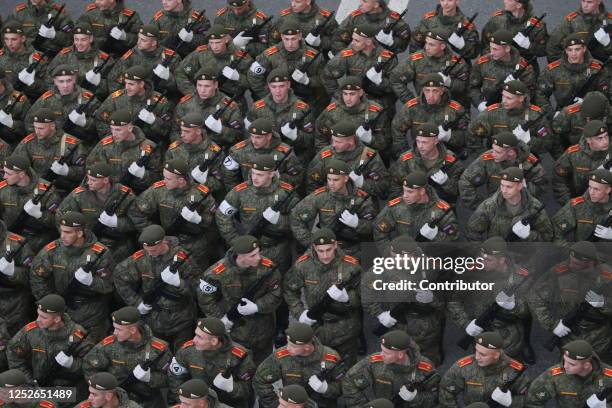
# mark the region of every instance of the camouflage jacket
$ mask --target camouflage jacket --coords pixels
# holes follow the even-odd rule
[[[154,14],[149,23],[158,28],[160,35],[160,41],[163,46],[171,48],[183,55],[194,50],[197,45],[205,42],[206,31],[210,28],[211,24],[205,13],[192,7],[190,0],[186,0],[181,11],[167,11],[160,9]],[[184,43],[177,49],[170,47],[174,41],[179,42],[183,41],[178,36],[178,32],[193,22],[194,26],[191,31],[193,34],[193,39],[188,43]]]
[[[229,6],[221,8],[217,10],[214,18],[213,25],[219,25],[226,28],[228,34],[234,37],[241,32],[252,28],[254,24],[261,25],[264,20],[269,17],[263,11],[259,11],[252,0],[250,9],[246,14],[239,16],[234,13]],[[269,23],[259,31],[259,35],[251,40],[246,47],[246,51],[254,58],[262,52],[268,47],[269,35]]]
[[[568,242],[573,242],[593,240],[599,240],[593,235],[597,225],[607,226],[609,217],[612,215],[612,202],[599,203],[595,203],[591,201],[588,190],[583,195],[573,198],[560,209],[552,219],[554,230],[555,228],[555,242],[564,245],[568,245]]]
[[[555,134],[561,141],[564,148],[574,144],[578,144],[583,134],[584,127],[587,121],[597,119],[607,122],[608,127],[612,126],[612,115],[610,115],[610,104],[606,103],[603,116],[596,118],[587,118],[582,109],[582,101],[565,107],[556,113],[551,122],[552,129]],[[588,95],[594,92],[589,92]]]
[[[116,393],[119,404],[117,408],[143,408],[139,404],[129,399],[127,392],[122,388],[118,387],[113,391]],[[74,406],[74,408],[93,408],[92,404],[88,399]]]
[[[74,25],[67,9],[64,9],[58,14],[61,8],[60,4],[51,1],[43,3],[38,6],[34,6],[29,0],[16,6],[12,15],[8,17],[7,22],[12,21],[17,21],[22,24],[25,34],[28,39],[27,43],[30,44],[37,36],[40,26],[47,23],[49,16],[56,17],[54,24],[56,32],[55,38],[51,39],[45,39],[44,36],[39,50],[43,51],[47,49],[51,49],[57,51],[64,47],[69,45],[72,41],[72,36],[71,32]]]
[[[13,90],[11,85],[6,81],[7,85],[4,92],[0,96],[0,107],[6,114],[10,113],[13,120],[13,127],[9,128],[2,124],[0,124],[0,137],[13,145],[17,144],[26,133],[25,124],[25,117],[31,106],[31,103],[25,95],[19,91]]]
[[[34,50],[31,46],[27,46],[22,52],[11,52],[6,48],[0,49],[0,69],[4,70],[6,79],[4,81],[13,84],[13,87],[17,87],[29,98],[31,102],[47,90],[48,86],[46,75],[46,66],[49,62],[49,58]],[[37,60],[37,64],[34,71],[35,75],[34,82],[31,86],[27,86],[18,79],[18,75],[23,69],[27,68]]]

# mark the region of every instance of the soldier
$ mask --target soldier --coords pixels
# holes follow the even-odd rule
[[[210,317],[220,318],[226,329],[232,333],[232,339],[250,350],[256,366],[270,354],[276,329],[275,312],[281,301],[281,274],[275,264],[269,259],[262,256],[260,243],[254,236],[243,235],[232,240],[230,248],[222,260],[208,268],[201,278],[197,292],[198,305],[203,313]]]
[[[323,345],[331,347],[338,352],[348,367],[352,366],[357,360],[362,321],[359,288],[361,273],[360,261],[339,249],[334,232],[327,228],[322,228],[313,234],[311,247],[301,256],[288,273],[284,283],[283,294],[291,315],[301,323],[311,326],[315,324],[314,332]],[[308,316],[308,311],[319,308],[325,305],[320,316]]]
[[[161,155],[157,150],[157,145],[146,137],[144,132],[133,124],[132,120],[133,116],[126,110],[116,110],[109,118],[111,135],[104,138],[93,148],[87,158],[86,164],[88,168],[98,162],[108,163],[111,167],[111,172],[110,176],[113,183],[120,183],[126,185],[138,191],[142,191],[151,185],[155,180],[159,180],[160,175],[159,171],[161,159]],[[145,156],[149,158],[146,163],[138,164],[140,158]]]
[[[278,404],[278,398],[273,388],[273,383],[280,380],[285,388],[290,385],[299,385],[305,388],[310,398],[320,407],[335,407],[337,398],[341,395],[340,380],[343,374],[340,367],[340,356],[335,350],[322,344],[314,334],[313,330],[308,324],[293,322],[286,331],[288,344],[267,357],[258,367],[253,380],[253,386],[259,399],[259,403],[261,408],[276,408]]]
[[[587,190],[583,195],[573,198],[560,209],[552,219],[555,230],[555,242],[566,247],[569,242],[589,240],[612,240],[612,229],[609,224],[612,213],[612,204],[610,200],[610,193],[612,189],[612,175],[608,169],[596,169],[589,177]]]
[[[296,384],[292,384],[284,387],[280,390],[278,397],[278,403],[274,407],[283,408],[313,408],[317,406],[315,402],[308,398],[308,394],[305,389],[301,386]],[[383,408],[389,408],[388,406]]]
[[[545,171],[538,157],[531,153],[528,147],[517,139],[515,135],[509,132],[502,132],[492,136],[492,148],[476,158],[461,175],[458,182],[458,187],[462,203],[468,208],[473,210],[487,197],[495,193],[499,188],[501,180],[500,172],[509,167],[518,167],[523,169],[528,190],[533,196],[540,197],[544,194],[547,184]],[[484,185],[484,196],[477,191]]]
[[[264,12],[257,9],[253,0],[227,0],[229,7],[224,7],[217,10],[213,24],[225,27],[228,32],[233,38],[233,45],[237,48],[246,50],[253,58],[262,53],[268,46],[269,31],[266,27],[262,26],[268,18]],[[256,27],[261,27],[254,32],[255,36],[251,37],[249,31]]]
[[[11,369],[0,374],[0,401],[3,405],[1,406],[8,408],[15,408],[30,407],[55,408],[56,406],[53,402],[45,400],[40,400],[39,402],[31,403],[22,403],[23,400],[15,399],[14,393],[11,393],[11,389],[28,389],[32,387],[28,382],[24,374],[19,369]]]
[[[26,132],[24,119],[26,114],[29,110],[31,105],[26,96],[21,92],[13,89],[13,83],[6,77],[5,68],[0,68],[0,142],[2,147],[0,154],[4,154],[8,155],[13,148],[10,146],[15,146]]]
[[[319,151],[308,167],[306,184],[308,194],[323,186],[324,182],[322,175],[325,174],[325,169],[329,160],[336,159],[346,162],[351,170],[349,176],[355,187],[360,188],[372,196],[382,198],[387,195],[389,179],[387,170],[378,152],[364,145],[356,135],[357,125],[352,121],[344,120],[333,125],[331,129],[331,144]]]
[[[229,406],[218,401],[217,396],[214,390],[210,389],[204,381],[196,379],[192,379],[187,381],[181,385],[178,392],[181,403],[172,407],[173,408],[191,408],[195,407],[200,408],[230,408]]]
[[[103,371],[107,371],[116,377],[120,387],[127,391],[129,398],[143,406],[154,408],[165,407],[160,390],[167,386],[167,369],[173,357],[166,342],[153,336],[151,330],[141,319],[140,313],[135,307],[127,306],[112,313],[113,334],[105,338],[85,355],[83,363],[83,371],[86,378],[90,378],[95,374]]]
[[[401,196],[390,200],[375,219],[373,233],[375,242],[380,251],[387,252],[390,241],[396,236],[407,235],[420,242],[427,242],[456,241],[459,237],[458,223],[452,207],[445,201],[440,199],[434,189],[428,183],[429,177],[420,170],[415,170],[402,179],[403,192]]]
[[[523,406],[528,389],[529,381],[524,374],[526,367],[520,362],[509,357],[503,350],[503,340],[500,334],[496,332],[485,332],[475,337],[475,353],[459,360],[449,368],[440,381],[440,406],[444,408],[459,407],[458,398],[462,393],[465,404],[470,404],[476,402],[489,403],[506,407]]]
[[[553,228],[550,220],[544,209],[544,204],[532,195],[525,186],[524,171],[517,167],[508,167],[500,173],[501,180],[499,190],[480,203],[468,221],[466,234],[469,241],[483,241],[489,237],[498,236],[507,241],[537,242],[538,241],[551,242],[553,238]]]
[[[440,1],[436,9],[425,13],[417,26],[413,31],[411,46],[412,50],[424,49],[427,43],[426,39],[429,32],[438,32],[444,38],[448,38],[451,46],[454,51],[467,60],[473,59],[477,56],[479,49],[479,38],[478,31],[473,23],[470,23],[459,7],[459,0],[451,0],[449,1]],[[465,30],[464,35],[458,35],[458,30]]]
[[[218,318],[211,317],[198,320],[193,339],[184,343],[173,359],[168,371],[170,393],[169,401],[178,401],[180,385],[189,379],[198,379],[214,385],[220,401],[230,404],[237,408],[247,408],[252,395],[251,386],[251,379],[255,372],[256,367],[253,362],[249,351],[237,343],[233,342],[222,321]]]
[[[552,187],[554,195],[558,202],[563,205],[569,201],[571,197],[575,197],[580,195],[585,192],[588,184],[588,177],[592,171],[609,160],[609,138],[606,125],[601,120],[592,120],[585,125],[583,135],[578,144],[571,146],[565,150],[562,156],[558,158],[554,165],[554,171],[552,183]]]
[[[348,405],[370,407],[367,396],[371,392],[375,398],[385,398],[393,401],[393,406],[431,408],[437,406],[437,394],[440,378],[429,359],[421,355],[417,346],[406,333],[400,330],[395,330],[387,333],[381,338],[380,345],[381,351],[364,358],[349,370],[343,380],[343,392]]]
[[[592,408],[602,408],[607,405],[606,398],[598,395],[601,391],[612,388],[612,367],[602,361],[587,341],[577,340],[566,345],[563,350],[562,363],[555,365],[541,374],[531,383],[527,397],[526,406],[532,408],[545,406],[548,401],[553,400],[561,407],[581,405]]]
[[[400,102],[405,103],[414,98],[415,94],[407,86],[413,84],[416,94],[420,94],[428,74],[438,73],[442,76],[445,87],[449,89],[452,98],[461,101],[465,106],[469,106],[468,89],[470,67],[464,59],[454,54],[447,45],[448,38],[442,28],[435,28],[425,33],[423,50],[411,54],[409,58],[398,64],[391,73],[390,80],[395,95],[399,98]]]
[[[369,37],[375,37],[378,42],[386,48],[398,54],[406,50],[410,41],[411,33],[410,27],[400,14],[390,9],[384,0],[367,0],[360,3],[359,8],[353,11],[342,21],[333,38],[332,49],[333,53],[338,53],[348,46],[351,41],[351,36],[355,32],[355,28],[366,25],[371,27],[372,33]]]
[[[444,79],[439,73],[433,73],[426,76],[423,81],[423,85],[419,97],[411,99],[403,105],[401,109],[393,119],[391,130],[392,134],[392,149],[393,157],[397,157],[410,148],[406,133],[412,128],[414,133],[419,126],[427,122],[438,123],[438,140],[447,143],[448,147],[457,152],[463,149],[466,143],[466,131],[469,121],[469,112],[459,103],[451,99],[450,92],[444,85]],[[415,133],[412,138],[416,139]]]
[[[129,399],[126,391],[120,387],[115,376],[107,372],[100,372],[93,375],[87,380],[89,396],[87,400],[78,404],[73,408],[142,408],[139,404]]]
[[[415,171],[421,171],[429,177],[430,183],[439,197],[454,203],[459,195],[458,186],[459,177],[463,173],[464,167],[455,154],[446,147],[440,140],[440,126],[428,122],[418,127],[414,133],[415,142],[414,148],[402,153],[397,161],[392,164],[389,171],[392,176],[392,183],[389,196],[395,197],[402,194],[403,178]]]
[[[68,212],[59,221],[60,239],[52,241],[39,251],[32,263],[30,278],[32,293],[37,300],[51,293],[60,293],[67,303],[67,312],[73,321],[81,325],[86,329],[92,342],[100,341],[108,329],[108,295],[113,291],[112,278],[113,261],[109,249],[97,241],[95,236],[86,227],[86,218],[79,212]]]

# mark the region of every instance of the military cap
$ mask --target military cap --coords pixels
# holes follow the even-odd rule
[[[428,185],[428,178],[426,174],[421,171],[417,170],[412,172],[403,178],[403,186],[414,189],[418,188],[422,188]]]
[[[218,78],[218,71],[215,67],[208,65],[206,65],[200,69],[196,74],[194,79],[195,81],[202,80],[217,80]]]
[[[143,229],[138,239],[140,243],[150,246],[156,245],[160,243],[164,238],[166,233],[163,227],[157,224],[153,224],[148,226]]]
[[[49,294],[40,299],[37,303],[38,305],[38,310],[47,313],[55,313],[60,314],[64,313],[65,309],[65,303],[64,298],[59,295],[55,294]]]
[[[210,27],[210,28],[206,33],[208,39],[222,39],[224,36],[228,34],[226,30],[223,26],[219,25],[214,25]]]
[[[405,332],[401,330],[392,330],[383,335],[381,339],[381,343],[385,348],[398,351],[406,350],[410,347],[411,341],[409,335]]]
[[[501,171],[500,175],[502,180],[510,181],[515,182],[522,182],[524,179],[524,175],[523,170],[517,167],[509,167]]]
[[[204,121],[202,115],[197,113],[192,112],[186,114],[181,118],[181,122],[180,123],[181,127],[190,128],[202,128],[204,125]]]
[[[354,28],[353,32],[363,37],[367,38],[371,38],[375,36],[377,30],[370,24],[366,23],[362,23]]]
[[[490,42],[499,45],[512,45],[513,39],[513,35],[508,31],[504,29],[501,29],[496,31],[492,34],[490,38]]]
[[[416,241],[408,235],[399,235],[391,241],[390,246],[391,249],[394,253],[399,254],[406,253],[411,254],[418,253],[422,252]]]
[[[591,119],[603,118],[606,114],[606,108],[608,105],[607,98],[601,93],[597,91],[587,93],[582,103],[582,110],[584,117]]]
[[[79,34],[91,35],[94,33],[90,24],[86,22],[78,21],[72,31],[72,35]]]
[[[60,225],[68,227],[83,228],[85,227],[87,221],[85,216],[82,213],[74,211],[69,211],[62,215],[59,221]]]
[[[607,126],[602,121],[598,120],[592,120],[585,125],[583,131],[586,138],[598,136],[602,134],[607,132]]]
[[[99,372],[92,375],[88,380],[89,386],[97,390],[104,391],[112,391],[118,387],[118,382],[115,376],[108,372]]]
[[[379,398],[374,400],[370,401],[364,405],[364,408],[393,408],[394,406],[392,402],[390,400],[382,398]]]
[[[280,33],[284,35],[295,35],[301,33],[301,30],[299,26],[296,21],[290,20],[285,21],[280,27]]]
[[[180,396],[189,399],[200,399],[208,397],[208,385],[203,381],[199,379],[191,379],[181,384],[178,391]]]
[[[274,158],[271,154],[260,154],[255,157],[252,164],[252,169],[263,171],[276,171],[276,162]]]
[[[281,68],[277,68],[272,70],[269,74],[267,78],[267,82],[269,83],[278,82],[290,81],[291,79],[289,75],[286,70],[287,69]]]
[[[516,1],[524,6],[528,5],[530,1],[531,0],[518,0]]]
[[[289,326],[285,331],[288,341],[294,344],[301,345],[310,343],[313,339],[314,333],[313,329],[309,325],[302,323],[296,322],[292,322]]]
[[[273,132],[273,123],[269,119],[265,118],[258,118],[252,122],[248,129],[249,133],[257,135],[265,135],[269,134]]]
[[[575,340],[568,343],[563,347],[564,355],[574,360],[585,360],[591,358],[593,354],[593,349],[591,345],[587,341],[583,340]]]
[[[21,370],[15,369],[11,369],[0,374],[0,388],[10,388],[19,387],[26,384],[27,380],[25,376]]]
[[[597,169],[590,175],[589,179],[601,184],[612,185],[612,174],[609,170],[603,169]]]
[[[342,78],[339,82],[339,86],[341,90],[359,90],[363,89],[362,86],[362,82],[359,77],[355,76],[347,76]]]
[[[503,148],[507,148],[516,147],[519,141],[517,137],[513,133],[509,132],[501,132],[492,136],[492,144],[496,145]]]
[[[135,80],[146,80],[149,76],[147,71],[144,67],[139,65],[135,65],[127,69],[124,74],[124,79]]]
[[[56,118],[55,114],[51,109],[45,108],[41,108],[34,114],[33,118],[33,122],[36,123],[54,123]]]
[[[574,33],[569,35],[565,38],[563,42],[564,48],[565,48],[576,45],[586,45],[586,42],[585,37],[577,33]]]
[[[26,156],[15,154],[8,157],[4,160],[4,167],[14,171],[27,171],[30,167],[31,164],[28,158]]]
[[[579,241],[571,245],[570,250],[570,256],[583,261],[598,261],[598,256],[597,249],[593,243],[589,241]]]
[[[144,24],[139,30],[139,34],[142,34],[147,37],[154,38],[159,38],[159,30],[156,26],[149,24]]]
[[[504,239],[498,236],[494,236],[487,239],[481,244],[481,248],[482,252],[486,255],[504,255],[507,251],[507,245]]]
[[[444,85],[444,81],[440,74],[436,73],[431,73],[427,75],[426,75],[423,80],[423,87],[443,87]]]
[[[244,235],[236,238],[231,242],[232,247],[235,253],[240,255],[249,253],[258,248],[259,248],[259,243],[256,237],[249,235]]]
[[[2,28],[2,33],[7,34],[7,33],[16,34],[24,34],[24,30],[22,24],[17,21],[12,20],[14,21],[9,21],[5,23],[5,24]]]
[[[326,164],[325,170],[326,174],[347,175],[349,174],[351,170],[347,162],[337,159],[331,158],[333,159],[328,160]]]
[[[245,4],[246,2],[246,0],[228,0],[228,4],[233,7],[239,7]]]
[[[440,29],[435,28],[430,30],[426,33],[426,37],[428,37],[435,40],[442,41],[447,41],[448,37],[448,35],[445,31]]]
[[[118,111],[113,112],[110,117],[110,125],[117,126],[124,126],[130,124],[132,121],[132,115],[130,114],[128,110],[116,110]]]
[[[227,332],[223,323],[219,318],[211,317],[199,319],[197,323],[197,327],[204,332],[213,336],[220,337],[226,336]]]
[[[130,325],[135,324],[139,322],[141,317],[140,313],[136,307],[130,306],[126,306],[112,313],[112,321],[117,324],[122,325]]]
[[[281,389],[280,393],[280,397],[285,401],[294,404],[305,404],[308,400],[308,394],[305,389],[301,385],[297,384],[293,384],[285,386]]]
[[[529,91],[526,85],[522,82],[518,80],[514,80],[508,82],[504,84],[503,89],[503,90],[508,92],[514,95],[523,96],[523,95],[527,95]]]
[[[433,137],[437,138],[439,134],[439,131],[438,126],[428,122],[421,125],[417,128],[416,132],[416,136],[425,137]]]
[[[174,159],[167,161],[164,165],[164,169],[168,171],[173,174],[185,177],[188,175],[188,167],[186,161],[181,159]]]
[[[59,65],[53,69],[52,73],[52,77],[74,75],[76,74],[76,70],[72,67],[66,64],[61,64]]]
[[[356,134],[357,127],[354,121],[344,120],[331,126],[331,135],[337,137],[348,137],[355,136]]]
[[[484,402],[475,402],[469,405],[465,407],[467,408],[490,408],[488,404]]]
[[[336,235],[331,229],[327,228],[322,228],[312,233],[312,241],[313,245],[325,245],[332,244],[336,242]]]
[[[500,334],[496,332],[484,332],[475,337],[475,343],[480,345],[488,349],[497,350],[501,349],[503,346],[503,340]]]

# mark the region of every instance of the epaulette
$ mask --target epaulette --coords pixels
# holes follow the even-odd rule
[[[391,13],[389,15],[390,17],[396,19],[394,20],[399,20],[401,18],[400,14],[395,11],[391,11]]]
[[[291,8],[288,8],[281,10],[279,14],[282,16],[285,16],[291,14],[292,12]]]
[[[255,15],[258,18],[262,20],[265,20],[267,17],[265,13],[261,11],[257,11]]]
[[[10,233],[7,238],[12,241],[20,242],[24,240],[25,238],[19,235],[14,233]]]
[[[477,60],[477,64],[482,64],[486,63],[490,61],[490,58],[487,56],[482,56]]]
[[[349,255],[345,255],[343,258],[343,262],[344,261],[351,264],[355,265],[359,265],[360,261],[356,258],[353,257]]]
[[[525,366],[520,362],[514,359],[511,359],[509,366],[514,369],[518,371],[523,371],[525,368]]]
[[[164,95],[158,93],[154,93],[151,97],[152,100],[156,102],[158,101],[164,103],[168,102]]]
[[[296,108],[302,110],[306,109],[310,106],[307,103],[301,100],[297,100],[295,106]]]
[[[163,54],[168,56],[172,56],[176,55],[176,52],[173,50],[168,48],[164,48],[163,53]]]
[[[132,255],[132,260],[137,260],[143,256],[145,255],[145,253],[143,249],[139,250]]]
[[[539,107],[539,106],[532,104],[531,105],[530,103],[529,108],[532,110],[540,113],[543,112],[542,108]]]
[[[543,26],[543,22],[538,20],[536,17],[531,17],[529,20],[530,24],[533,25],[534,25],[538,28],[542,27]]]
[[[79,141],[78,139],[70,136],[65,136],[64,140],[65,140],[66,143],[73,145],[77,144]]]
[[[195,19],[195,20],[199,21],[201,20],[203,16],[200,11],[192,10],[191,14],[191,18]]]
[[[357,188],[356,195],[360,197],[365,198],[369,197],[369,193],[368,193],[365,191]]]
[[[219,264],[212,269],[212,271],[214,274],[218,274],[222,273],[225,269],[225,264],[222,262],[219,263]]]
[[[547,65],[547,70],[552,70],[560,66],[561,64],[561,60],[557,60],[552,62]]]
[[[234,190],[238,192],[243,190],[247,188],[248,187],[248,183],[246,182],[244,182],[239,184],[234,187]]]
[[[331,149],[326,149],[320,153],[320,157],[324,159],[333,155],[333,153]]]
[[[466,17],[462,23],[462,24],[467,30],[472,31],[476,28],[475,27],[473,23],[469,22],[469,21]]]
[[[59,51],[58,55],[63,55],[71,52],[72,50],[72,48],[70,47],[66,47]]]
[[[91,402],[87,401],[82,402],[79,406],[79,408],[91,408]]]
[[[73,335],[74,335],[80,339],[82,339],[84,338],[86,334],[81,330],[80,329],[76,329],[73,331]]]
[[[45,408],[55,408],[55,406],[52,402],[43,400],[39,402],[39,406]]]
[[[603,372],[605,376],[610,377],[612,377],[612,369],[610,368],[604,368]]]
[[[279,184],[281,188],[288,191],[292,191],[294,188],[291,184],[283,181],[282,180]]]
[[[558,266],[553,270],[557,273],[564,273],[568,271],[569,271],[569,267],[565,264],[562,264]]]
[[[372,363],[377,362],[381,362],[383,361],[383,357],[382,354],[378,353],[370,356],[369,361]]]
[[[362,14],[364,12],[360,9],[357,9],[352,12],[351,13],[351,17],[356,17]]]
[[[473,358],[472,356],[468,356],[464,358],[457,361],[457,365],[460,367],[463,367],[469,365],[473,363]]]
[[[168,150],[173,150],[180,146],[182,142],[179,140],[173,142],[168,146]]]
[[[43,55],[37,51],[32,54],[32,58],[35,60],[40,61],[43,59]]]
[[[371,104],[368,106],[368,110],[372,112],[379,112],[383,110],[382,106]]]
[[[410,55],[410,60],[412,61],[416,61],[421,59],[424,58],[424,54],[421,52],[416,52]]]
[[[317,53],[310,49],[306,49],[304,55],[309,57],[312,58],[313,58],[317,56]]]
[[[0,189],[1,189],[7,186],[8,184],[9,183],[5,180],[1,182],[0,183]]]
[[[31,134],[29,134],[22,139],[21,144],[26,144],[33,140],[34,140],[35,136],[32,132]]]
[[[296,263],[300,263],[305,261],[309,259],[309,254],[305,254],[301,256],[296,260]]]
[[[571,21],[577,17],[578,15],[578,13],[574,11],[565,16],[565,20],[567,21]]]
[[[463,59],[456,55],[452,55],[451,57],[451,61],[454,62],[458,62],[460,64],[465,64],[465,61]]]
[[[578,143],[567,148],[566,151],[568,153],[574,153],[580,151],[580,146]]]
[[[225,97],[222,99],[222,103],[227,106],[229,105],[232,108],[236,108],[238,107],[237,103],[233,102],[231,98]]]
[[[337,355],[329,353],[326,353],[324,356],[324,360],[327,361],[334,363],[336,363],[339,361],[339,357]]]
[[[319,11],[319,12],[322,16],[327,17],[331,14],[331,12],[330,10],[321,8]]]
[[[34,321],[27,324],[24,329],[25,332],[28,332],[38,327],[38,325],[36,321]]]
[[[109,136],[101,140],[101,144],[104,145],[112,144],[114,140],[112,136]]]
[[[37,185],[38,190],[41,191],[46,191],[49,186],[46,184],[42,182],[39,182]]]
[[[435,10],[433,11],[428,12],[423,15],[422,19],[428,19],[436,16],[437,14],[437,12]]]
[[[520,67],[525,68],[529,66],[530,65],[528,61],[525,59],[521,57],[520,59],[519,57],[519,61],[518,63]]]
[[[233,346],[231,350],[231,353],[237,357],[241,359],[245,358],[248,353],[243,349],[236,346]]]
[[[535,164],[539,162],[539,161],[538,157],[533,154],[530,153],[527,157],[527,159],[531,164]]]
[[[329,113],[330,112],[337,108],[337,103],[335,102],[333,102],[329,104],[326,109]]]
[[[599,61],[592,61],[590,65],[590,68],[598,70],[600,70],[604,67],[603,66]]]
[[[529,272],[526,268],[522,267],[518,267],[516,271],[517,274],[526,277],[524,276],[529,276]]]
[[[90,92],[86,90],[84,90],[82,94],[82,96],[88,99],[90,99],[94,96],[93,93]]]
[[[445,156],[445,161],[449,163],[453,163],[457,160],[456,159],[453,155],[447,154]]]
[[[554,367],[550,369],[550,372],[552,376],[556,376],[562,374],[564,371],[562,367]]]
[[[116,91],[111,94],[111,97],[114,99],[122,95],[123,91],[123,90],[120,89]]]
[[[19,4],[15,7],[15,11],[18,12],[19,12],[25,9],[26,7],[27,9],[27,4],[25,3],[21,3]]]
[[[366,146],[366,154],[368,157],[372,157],[376,155],[376,151],[370,148],[367,148]]]
[[[57,242],[55,241],[53,241],[51,242],[45,246],[45,251],[48,252],[56,248],[57,246]]]
[[[227,10],[227,7],[225,7],[218,9],[216,12],[216,16],[220,16],[224,14]]]
[[[394,206],[401,202],[402,198],[401,197],[397,197],[389,201],[388,202],[387,204],[389,207]]]
[[[107,249],[106,248],[105,246],[99,243],[95,243],[89,248],[94,252],[99,253],[100,253]]]
[[[431,372],[433,369],[433,365],[430,363],[425,361],[421,361],[417,364],[417,368],[421,370],[427,372]]]
[[[127,16],[130,17],[134,14],[134,10],[133,10],[129,8],[123,8],[122,13]]]
[[[578,112],[582,110],[581,109],[582,104],[581,103],[577,103],[567,107],[567,110],[568,114],[573,114]]]
[[[279,359],[285,358],[286,357],[290,355],[289,350],[285,347],[275,353],[276,357]]]
[[[271,259],[263,257],[262,258],[260,262],[260,263],[265,266],[271,268],[274,266],[274,262]]]
[[[419,103],[417,98],[414,98],[407,101],[405,105],[409,108],[414,106],[418,104]]]
[[[245,147],[247,145],[247,141],[246,140],[242,140],[234,145],[233,148],[237,149],[241,149]]]
[[[123,60],[127,60],[130,56],[134,54],[134,50],[132,49],[130,49],[124,53],[121,58]]]
[[[274,149],[283,153],[285,153],[289,152],[291,148],[289,146],[281,144],[280,144]]]
[[[234,53],[234,55],[241,58],[247,55],[247,52],[243,50],[239,49],[237,49]]]
[[[489,111],[492,111],[497,109],[501,107],[501,105],[500,103],[496,103],[496,104],[491,105],[486,108],[488,112]]]
[[[278,52],[280,50],[275,46],[266,49],[265,54],[269,56],[274,54]]]
[[[163,10],[160,10],[156,12],[153,17],[154,20],[157,21],[161,18],[164,14]]]
[[[157,340],[152,340],[151,342],[151,346],[156,349],[160,351],[162,351],[166,350],[166,344],[161,341]]]
[[[90,11],[96,9],[97,7],[95,3],[93,2],[86,5],[86,11]]]
[[[439,200],[437,203],[437,207],[445,211],[447,211],[451,208],[450,204],[449,204],[443,200]]]
[[[132,191],[130,187],[124,185],[123,184],[120,188],[121,191],[126,193],[130,193]]]
[[[265,100],[261,99],[261,100],[255,102],[254,105],[256,109],[260,109],[266,106],[266,104]]]
[[[392,52],[388,50],[383,50],[380,55],[381,56],[385,58],[392,58],[395,54]]]
[[[197,189],[201,192],[205,194],[207,194],[209,193],[209,189],[204,185],[202,184],[198,184]]]
[[[585,202],[585,198],[581,196],[577,197],[576,197],[570,200],[571,205],[574,206],[579,204]]]
[[[160,181],[154,183],[153,186],[153,187],[157,189],[158,188],[164,187],[166,184],[164,180],[160,180]]]
[[[181,349],[183,349],[193,346],[194,344],[193,340],[189,340],[185,342],[184,342],[181,347]]]
[[[103,346],[106,346],[113,343],[115,340],[115,339],[114,335],[110,335],[103,339],[101,343],[102,343]]]
[[[414,153],[412,151],[408,151],[410,152],[405,153],[401,158],[402,161],[406,161],[412,159],[414,157]]]
[[[504,10],[500,9],[498,9],[494,11],[492,15],[495,16],[500,16],[504,14]]]
[[[326,191],[327,191],[327,187],[323,186],[325,187],[321,187],[317,189],[313,192],[314,195],[318,195]]]
[[[208,45],[206,44],[204,44],[199,46],[196,49],[197,52],[202,52],[207,50],[208,49]]]
[[[459,111],[462,107],[463,106],[459,103],[453,100],[451,100],[448,106],[457,111]]]
[[[346,49],[348,50],[344,50],[341,52],[341,56],[346,58],[347,57],[352,56],[354,54],[352,49]]]
[[[42,94],[40,98],[43,100],[45,100],[52,96],[53,96],[54,92],[50,90],[48,90]]]

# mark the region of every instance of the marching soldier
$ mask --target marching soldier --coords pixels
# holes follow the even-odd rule
[[[224,7],[217,10],[213,23],[213,25],[224,27],[233,38],[232,42],[236,48],[246,50],[250,56],[254,58],[261,53],[268,47],[269,29],[262,26],[263,22],[268,18],[264,12],[257,9],[253,0],[227,0],[229,7]],[[255,30],[254,37],[249,36],[247,31],[255,28],[256,26],[261,28]]]
[[[24,374],[19,369],[11,369],[0,374],[0,400],[3,404],[3,407],[10,408],[30,407],[55,408],[56,404],[50,401],[45,400],[41,400],[38,402],[27,404],[29,403],[24,404],[20,402],[15,402],[15,397],[12,397],[10,390],[13,389],[19,390],[25,388],[26,390],[32,386],[28,382]]]
[[[196,379],[192,379],[187,381],[181,385],[178,392],[181,403],[172,407],[173,408],[190,408],[194,407],[211,408],[230,408],[229,406],[220,402],[219,401],[214,390],[210,389],[204,381]]]
[[[21,92],[13,89],[13,84],[6,76],[5,68],[0,68],[0,141],[2,148],[0,154],[6,154],[6,158],[10,153],[12,146],[16,145],[26,133],[25,124],[25,117],[31,106],[30,102],[26,96]],[[3,49],[6,53],[7,48]]]
[[[275,407],[282,408],[313,408],[317,407],[317,404],[309,398],[308,394],[302,385],[293,384],[283,387],[278,394],[278,401]],[[390,408],[388,407],[377,407],[380,408]]]
[[[129,399],[126,391],[120,387],[115,376],[107,372],[100,372],[93,375],[87,380],[89,396],[87,400],[78,404],[73,408],[101,408],[105,407],[112,408],[142,408],[139,404]]]

